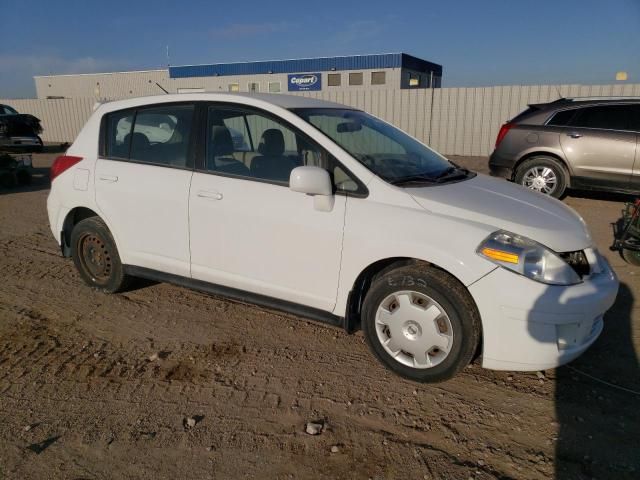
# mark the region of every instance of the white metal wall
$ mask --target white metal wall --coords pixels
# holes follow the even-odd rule
[[[380,117],[406,131],[444,154],[482,156],[490,154],[500,125],[520,112],[530,103],[547,102],[561,97],[600,96],[640,96],[640,84],[616,84],[612,85],[553,85],[511,86],[401,90],[346,89],[335,91],[305,92],[300,95],[334,101],[362,109]],[[33,114],[41,119],[44,127],[43,137],[44,141],[72,141],[92,111],[94,100],[89,98],[68,99],[0,100],[21,112]]]

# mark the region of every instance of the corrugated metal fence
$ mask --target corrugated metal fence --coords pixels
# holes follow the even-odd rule
[[[640,84],[618,84],[614,85],[557,85],[511,86],[406,90],[366,90],[305,92],[301,95],[333,101],[362,109],[380,117],[406,131],[444,154],[482,156],[490,154],[500,125],[524,109],[527,104],[550,101],[561,97],[606,96],[640,96]],[[43,137],[44,141],[72,141],[90,114],[95,101],[87,98],[69,99],[15,100],[0,100],[0,103],[10,104],[20,112],[34,114],[42,120],[44,129]]]
[[[89,98],[75,98],[71,99],[44,99],[0,100],[0,104],[8,104],[21,113],[29,113],[39,118],[44,130],[41,136],[45,142],[69,142],[73,141],[91,114],[96,100]]]

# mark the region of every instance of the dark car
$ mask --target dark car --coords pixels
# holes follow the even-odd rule
[[[39,135],[42,131],[40,120],[35,116],[28,114],[21,114],[11,107],[7,105],[0,104],[0,151],[25,152],[37,152],[42,151],[43,143]]]
[[[558,198],[569,188],[635,193],[640,191],[640,161],[635,161],[640,129],[640,99],[631,98],[592,97],[588,98],[563,98],[546,104],[532,104],[524,111],[502,126],[497,137],[495,149],[490,158],[489,165],[492,175],[503,177],[527,187]]]

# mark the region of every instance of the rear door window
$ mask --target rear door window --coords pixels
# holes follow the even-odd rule
[[[185,167],[189,165],[189,153],[190,139],[194,114],[194,105],[164,105],[155,107],[151,107],[115,112],[107,115],[106,122],[105,155],[109,158],[129,160],[137,162],[179,167]]]
[[[632,105],[630,111],[631,111],[630,116],[631,114],[630,121],[630,130],[637,131],[635,132],[640,132],[640,104],[636,104],[638,105]]]
[[[631,130],[631,107],[628,105],[608,105],[602,106],[587,107],[579,109],[575,116],[571,121],[571,126],[577,127],[598,129],[615,130]]]
[[[130,160],[155,164],[185,167],[187,163],[190,135],[194,109],[194,105],[184,105],[182,106],[165,106],[138,110],[135,117],[133,131],[131,135]]]

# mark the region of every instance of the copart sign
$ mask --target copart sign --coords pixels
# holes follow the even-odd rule
[[[306,73],[302,74],[288,74],[288,91],[314,91],[321,90],[321,73]]]

